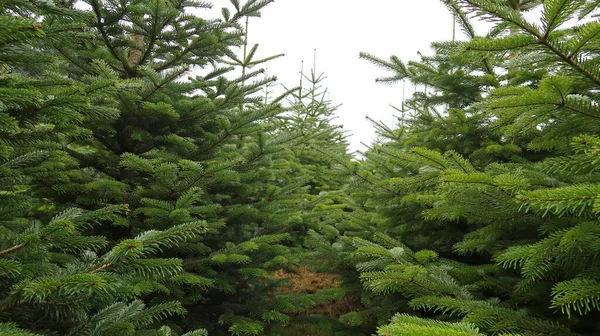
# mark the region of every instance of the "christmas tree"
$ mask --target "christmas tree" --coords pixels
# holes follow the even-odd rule
[[[22,9],[24,3],[16,3],[4,21],[16,27],[7,33],[3,49],[19,48],[10,42],[18,39],[35,63],[25,66],[5,61],[9,75],[2,89],[24,92],[17,103],[6,102],[7,147],[3,147],[5,177],[13,181],[5,195],[11,202],[2,216],[8,222],[2,247],[11,281],[3,285],[4,320],[36,332],[122,334],[139,332],[165,334],[207,329],[213,334],[254,335],[266,333],[270,325],[287,322],[291,313],[305,310],[337,296],[330,291],[314,295],[277,294],[282,281],[273,277],[275,271],[298,264],[303,256],[302,236],[306,231],[299,220],[303,203],[308,203],[310,171],[301,168],[291,146],[314,137],[309,134],[278,132],[274,118],[285,111],[280,97],[264,102],[259,91],[275,78],[256,79],[265,71],[252,68],[272,58],[254,61],[255,48],[247,49],[247,17],[256,16],[270,1],[232,2],[219,19],[202,19],[201,11],[209,6],[204,2],[91,1],[75,5],[66,3]],[[46,57],[53,72],[36,73],[40,80],[27,78],[27,72],[41,68]],[[20,273],[20,263],[39,272]],[[37,13],[42,24],[22,17]],[[23,116],[28,108],[32,116],[21,122],[14,116]],[[236,57],[235,48],[244,48],[243,60]],[[30,89],[36,85],[45,90],[42,94]],[[170,316],[163,328],[157,321]],[[307,179],[295,180],[299,172]],[[241,76],[229,75],[241,69]]]
[[[598,222],[595,207],[597,178],[593,175],[594,165],[591,160],[597,141],[597,22],[590,20],[598,3],[590,1],[506,2],[479,0],[475,1],[445,1],[470,38],[467,42],[434,43],[435,55],[407,65],[394,56],[388,61],[364,53],[364,58],[393,72],[385,81],[405,80],[428,86],[428,92],[415,94],[407,103],[397,130],[377,123],[380,134],[386,139],[366,152],[364,163],[350,171],[355,176],[351,189],[353,197],[380,218],[373,237],[353,239],[357,265],[366,288],[382,298],[374,304],[390,315],[401,312],[377,330],[382,335],[593,335],[598,331],[594,232]],[[471,12],[496,24],[487,36],[476,36],[468,18]],[[541,5],[541,25],[528,21],[521,12]],[[367,310],[352,317],[355,324],[367,321]],[[578,24],[570,27],[563,24],[569,20],[578,20]]]

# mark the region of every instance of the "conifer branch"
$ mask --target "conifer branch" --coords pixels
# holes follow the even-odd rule
[[[321,148],[314,147],[314,149],[325,155],[326,155],[348,170],[352,172],[353,175],[370,184],[377,187],[385,190],[394,194],[399,194],[396,192],[386,187],[382,186],[380,186],[375,182],[359,174],[354,170],[347,166],[345,162],[343,162],[337,158],[332,156],[328,153],[320,149]]]
[[[154,34],[151,34],[149,40],[146,50],[140,58],[136,65],[140,65],[144,64],[151,55],[153,51],[155,43],[157,42],[158,32],[162,32],[172,21],[176,17],[172,16],[163,22],[159,29],[155,29],[157,24],[158,14],[157,16],[155,12],[152,16],[154,17],[154,21],[152,26]]]
[[[595,85],[600,86],[600,78],[595,76],[595,74],[591,72],[580,64],[567,54],[563,53],[559,48],[546,39],[539,41],[566,63],[568,64],[580,73],[592,81]]]
[[[598,23],[593,34],[588,34],[584,39],[580,40],[579,40],[577,45],[568,56],[569,59],[573,59],[578,52],[588,43],[599,36],[600,34],[600,23]]]
[[[96,27],[101,34],[107,48],[113,57],[117,60],[122,64],[124,70],[127,72],[130,70],[127,62],[123,59],[121,57],[117,51],[114,47],[104,26],[103,18],[101,12],[100,4],[96,1],[91,1],[90,4],[97,18],[96,23]],[[121,68],[119,71],[123,71]]]
[[[0,251],[0,255],[2,255],[7,254],[24,247],[25,245],[26,247],[26,243],[21,243],[23,244],[18,244],[13,246],[13,247],[3,250]]]
[[[0,311],[5,311],[10,310],[14,308],[22,305],[28,302],[25,300],[19,300],[17,301],[16,301],[3,307],[0,307]]]
[[[548,48],[553,53],[566,63],[589,79],[598,86],[600,86],[600,78],[595,76],[595,75],[569,56],[569,53],[563,53],[561,49],[552,43],[548,36],[542,34],[531,26],[523,24],[521,21],[516,19],[509,15],[505,15],[499,10],[500,6],[488,6],[480,0],[462,0],[474,7],[481,9],[502,19],[518,26],[526,31],[537,39],[538,43]]]
[[[105,270],[109,268],[112,264],[113,263],[106,263],[89,272],[89,274],[94,274]]]
[[[114,178],[119,178],[119,173],[112,171],[110,171],[106,165],[101,164],[98,160],[90,159],[86,158],[84,154],[81,154],[72,149],[68,147],[62,147],[66,152],[81,163],[88,167],[92,167],[105,174]]]

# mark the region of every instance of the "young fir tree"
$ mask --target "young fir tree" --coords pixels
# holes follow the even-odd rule
[[[454,10],[468,32],[472,32],[466,18],[471,11],[498,24],[487,37],[474,37],[466,43],[438,44],[436,56],[406,65],[393,57],[389,63],[365,54],[368,59],[395,72],[388,80],[406,79],[429,86],[428,94],[415,95],[409,104],[415,111],[414,118],[406,120],[397,131],[379,126],[389,140],[371,148],[361,166],[349,166],[355,181],[351,189],[354,200],[377,218],[373,237],[355,239],[357,265],[366,288],[379,296],[366,311],[350,316],[357,325],[367,320],[369,311],[379,309],[387,314],[402,312],[377,331],[383,335],[595,335],[600,329],[598,323],[597,214],[598,178],[593,173],[597,167],[598,125],[598,23],[592,20],[599,5],[597,1],[543,1],[540,25],[528,22],[520,11],[528,8],[489,0],[444,1]],[[564,24],[572,19],[578,23],[569,27]]]
[[[239,226],[247,226],[249,222],[255,222],[259,227],[252,234],[284,233],[289,234],[288,244],[292,248],[271,261],[267,261],[269,273],[273,267],[282,267],[276,272],[268,274],[255,268],[250,271],[267,276],[249,292],[247,302],[251,302],[254,311],[261,312],[258,308],[263,308],[261,318],[271,324],[265,324],[261,334],[274,335],[287,334],[291,332],[289,326],[296,326],[301,317],[310,312],[314,313],[319,311],[320,307],[340,298],[342,293],[339,288],[321,287],[316,285],[309,291],[300,290],[293,284],[289,284],[290,277],[295,277],[298,270],[306,270],[306,258],[310,258],[310,252],[305,249],[303,243],[310,224],[304,221],[305,214],[314,208],[314,183],[320,179],[318,172],[323,172],[329,163],[307,164],[299,154],[308,144],[318,140],[325,142],[324,135],[317,133],[316,126],[306,124],[303,130],[299,127],[289,127],[281,122],[284,116],[299,108],[294,102],[281,113],[260,122],[264,129],[254,140],[258,143],[248,148],[248,142],[253,140],[252,136],[247,135],[236,140],[236,150],[250,150],[254,151],[247,165],[238,171],[240,177],[241,197],[237,201],[228,217],[237,221]],[[254,67],[280,55],[254,60],[258,45],[248,48],[248,21],[246,21],[242,57],[232,57],[227,63],[238,67],[242,74],[248,73]],[[267,91],[264,98],[252,103],[256,106],[268,106],[273,103],[268,96],[268,90],[272,82],[267,82],[264,86]],[[316,124],[317,120],[328,118],[330,114],[319,116],[314,112],[310,122]],[[309,114],[309,108],[304,108],[299,114]],[[296,96],[294,89],[288,91],[292,97]],[[320,274],[309,272],[311,276],[318,278]],[[316,324],[314,319],[309,319],[308,325]],[[235,298],[239,300],[240,294],[235,292]],[[322,108],[322,113],[326,112],[326,108]],[[320,328],[313,328],[311,333]]]
[[[306,234],[301,236],[305,246],[309,248],[301,266],[279,272],[276,277],[284,279],[288,278],[289,282],[281,290],[286,293],[310,294],[318,304],[300,310],[287,324],[272,330],[278,335],[361,335],[354,330],[339,322],[338,317],[348,312],[360,308],[352,289],[346,284],[341,270],[354,272],[349,263],[342,267],[339,262],[345,252],[332,248],[331,243],[339,237],[338,224],[344,221],[344,214],[348,209],[346,197],[342,189],[346,180],[345,175],[340,173],[337,161],[329,157],[334,156],[345,164],[350,161],[344,132],[339,125],[334,124],[336,106],[332,104],[328,98],[327,90],[323,88],[324,74],[317,74],[314,65],[309,74],[301,71],[300,86],[292,92],[287,113],[277,117],[276,122],[281,133],[295,133],[299,135],[294,141],[291,151],[304,176],[308,194],[305,202],[296,204],[298,215],[297,219]]]
[[[311,169],[311,174],[320,181],[311,181],[311,194],[318,194],[322,191],[338,190],[344,184],[344,180],[337,176],[329,176],[319,169],[329,169],[331,161],[315,152],[313,148],[321,148],[344,156],[349,148],[341,125],[334,124],[336,118],[335,113],[339,107],[331,104],[327,89],[323,87],[323,83],[327,77],[322,73],[316,73],[316,49],[315,51],[313,65],[308,75],[304,71],[304,62],[301,67],[299,89],[292,91],[292,98],[289,103],[290,107],[290,112],[279,118],[280,127],[288,132],[298,132],[302,135],[298,142],[299,146],[292,147],[300,161],[306,168]],[[327,178],[337,179],[327,183]]]

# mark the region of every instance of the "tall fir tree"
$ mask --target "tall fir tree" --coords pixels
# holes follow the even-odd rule
[[[409,80],[416,84],[428,84],[428,92],[415,95],[408,103],[413,112],[405,115],[398,130],[378,124],[379,132],[387,139],[365,153],[365,162],[358,166],[351,165],[346,168],[355,178],[350,190],[356,202],[379,218],[371,236],[353,239],[355,254],[363,283],[372,294],[380,296],[368,309],[351,317],[356,324],[368,322],[368,313],[378,307],[387,314],[401,313],[377,331],[382,335],[595,335],[599,329],[596,281],[596,229],[598,218],[595,210],[597,177],[592,174],[595,164],[590,160],[597,142],[597,22],[591,20],[598,5],[596,1],[545,1],[541,6],[541,25],[527,21],[522,12],[540,3],[478,1],[444,1],[456,14],[471,41],[434,44],[435,55],[407,65],[394,57],[386,61],[367,54],[362,56],[394,73],[383,81]],[[497,24],[486,37],[477,37],[467,19],[470,12]],[[573,26],[564,26],[571,19],[579,21]]]
[[[3,151],[9,160],[21,151],[42,146],[55,157],[23,175],[19,165],[35,164],[47,154],[6,161],[6,175],[17,180],[7,196],[26,211],[32,211],[26,200],[38,207],[35,217],[47,222],[48,230],[64,229],[27,235],[28,227],[17,218],[20,212],[6,214],[7,220],[18,222],[7,230],[7,241],[2,244],[11,276],[18,273],[20,258],[29,258],[33,250],[21,249],[25,245],[42,251],[36,258],[51,261],[52,272],[17,275],[2,289],[7,320],[43,333],[158,334],[180,333],[205,326],[213,335],[258,335],[267,333],[270,326],[287,322],[290,315],[336,297],[335,292],[296,295],[276,292],[282,281],[271,275],[283,267],[301,263],[303,252],[299,204],[308,203],[307,181],[295,181],[297,175],[309,176],[300,166],[289,146],[302,134],[278,133],[271,120],[283,110],[280,97],[266,103],[257,95],[260,89],[275,78],[255,79],[264,70],[252,68],[272,58],[255,61],[256,46],[248,51],[244,20],[273,1],[231,1],[231,9],[222,9],[223,19],[206,20],[197,15],[210,4],[202,2],[142,1],[89,1],[82,3],[64,3],[48,7],[57,13],[39,12],[42,19],[57,26],[57,38],[40,39],[44,44],[35,45],[26,39],[44,35],[31,20],[7,18],[17,28],[7,33],[5,48],[15,48],[10,39],[20,38],[24,50],[49,58],[55,66],[57,84],[40,83],[51,103],[47,109],[33,110],[43,117],[39,122],[30,118],[21,124],[32,129],[9,129],[8,138],[22,137],[39,130],[51,133],[53,140],[10,147]],[[6,120],[22,115],[23,100],[8,107]],[[241,66],[241,77],[225,76],[235,69],[221,64]],[[44,308],[49,317],[35,322],[31,321]],[[172,315],[166,326],[162,327],[156,321]],[[243,47],[243,59],[238,58],[233,49]],[[24,10],[26,2],[15,4],[16,12]],[[29,244],[21,240],[38,238],[40,244]],[[11,80],[22,79],[11,67]],[[200,71],[203,75],[185,78],[192,71]],[[38,259],[27,267],[42,267]],[[83,36],[73,39],[72,31]]]
[[[184,233],[158,231],[111,246],[105,237],[90,235],[90,230],[102,223],[119,225],[128,209],[126,205],[113,205],[90,211],[59,206],[32,193],[31,187],[43,176],[62,178],[65,167],[72,167],[75,163],[65,152],[58,149],[68,139],[86,133],[80,122],[87,118],[99,118],[114,115],[113,109],[101,107],[90,108],[95,95],[89,93],[109,95],[114,90],[104,90],[104,86],[85,86],[61,75],[57,66],[62,62],[52,54],[52,43],[66,39],[83,43],[91,36],[85,32],[86,14],[57,6],[52,3],[34,3],[26,1],[5,2],[0,18],[1,25],[0,60],[3,70],[1,82],[0,118],[2,126],[0,178],[2,182],[0,209],[1,238],[0,243],[0,272],[2,279],[0,286],[0,332],[4,335],[100,334],[105,335],[132,335],[139,332],[149,335],[170,335],[171,329],[159,323],[164,317],[185,312],[180,303],[171,301],[146,309],[144,303],[134,299],[161,282],[167,277],[182,274],[181,260],[151,259],[156,249],[188,238],[202,231],[196,227]],[[204,331],[199,330],[187,334],[191,336],[205,335]],[[118,263],[112,272],[104,272],[108,267]],[[161,266],[162,273],[157,271],[157,264]],[[155,272],[145,273],[144,268]],[[64,210],[56,214],[57,208]]]

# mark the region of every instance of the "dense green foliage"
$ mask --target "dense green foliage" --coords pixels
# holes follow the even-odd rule
[[[277,125],[277,116],[287,113],[281,99],[263,100],[261,90],[276,78],[256,79],[264,70],[249,69],[273,58],[254,60],[256,47],[247,50],[243,20],[255,15],[272,1],[232,1],[233,11],[223,9],[223,19],[207,19],[187,13],[209,7],[204,1],[87,1],[80,3],[13,1],[3,2],[1,48],[3,70],[0,112],[2,202],[0,206],[2,223],[0,316],[7,334],[16,333],[17,327],[41,334],[166,335],[174,333],[252,335],[266,334],[271,326],[288,322],[291,315],[340,296],[335,290],[299,295],[275,292],[284,280],[271,278],[274,271],[299,264],[306,253],[301,247],[305,233],[301,208],[310,210],[317,191],[327,187],[316,175],[324,173],[326,167],[315,167],[294,152],[315,137],[313,128],[330,118],[329,107],[311,114],[311,124],[303,131],[284,132]],[[320,141],[335,140],[341,153],[346,149],[335,131],[319,136]],[[203,75],[187,77],[191,70]],[[243,48],[243,57],[235,56]]]
[[[597,335],[600,330],[600,202],[600,109],[600,29],[597,0],[443,0],[469,39],[433,43],[433,55],[405,63],[393,56],[388,61],[364,52],[360,57],[391,72],[381,83],[409,82],[428,88],[405,101],[395,129],[374,121],[380,140],[352,160],[343,130],[332,122],[337,107],[328,101],[322,74],[301,71],[300,85],[273,97],[276,78],[266,76],[260,66],[280,55],[257,59],[258,45],[248,46],[249,17],[256,17],[272,0],[232,0],[217,19],[207,19],[204,1],[124,0],[48,1],[4,0],[0,12],[0,335],[394,335],[403,336],[464,335]],[[474,14],[495,24],[486,36],[478,36],[470,21]],[[540,10],[539,23],[526,18],[523,12]]]
[[[595,18],[598,1],[544,1],[541,7],[541,22],[537,24],[526,20],[522,12],[542,2],[506,2],[487,0],[444,1],[455,14],[470,39],[466,42],[434,43],[434,55],[406,64],[394,57],[387,61],[365,53],[364,58],[392,72],[383,82],[409,81],[429,88],[427,93],[417,93],[407,102],[397,130],[377,125],[384,140],[367,151],[361,166],[353,170],[354,178],[349,191],[361,207],[379,215],[375,235],[352,240],[363,283],[372,294],[383,297],[376,305],[390,316],[398,312],[446,322],[442,323],[399,315],[378,330],[381,335],[594,335],[599,332],[598,241],[598,176],[594,173],[597,167],[599,122],[598,91],[600,76],[598,59],[599,25]],[[471,12],[497,24],[486,37],[476,36],[468,18]],[[357,323],[367,318],[357,314]],[[569,20],[578,21],[573,25],[564,25]]]

